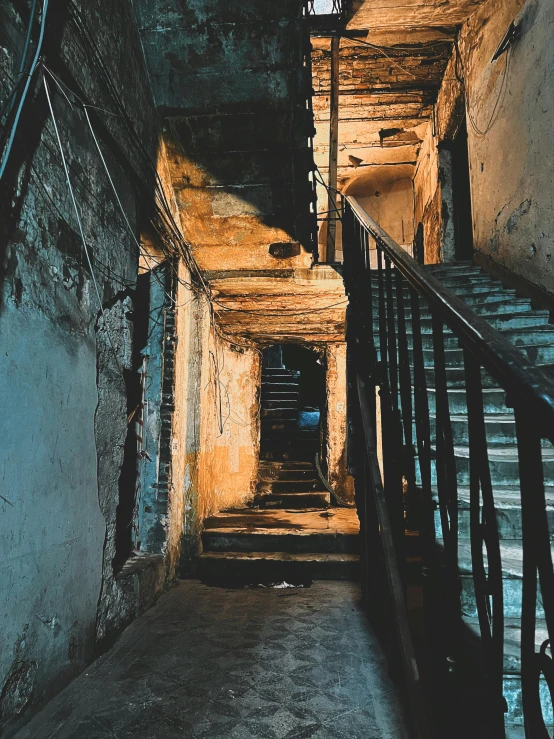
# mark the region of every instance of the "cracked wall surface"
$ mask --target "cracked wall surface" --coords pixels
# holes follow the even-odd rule
[[[80,238],[40,73],[36,74],[23,112],[0,196],[1,265],[0,341],[2,348],[2,393],[0,485],[2,573],[0,580],[1,643],[0,650],[0,721],[8,737],[26,716],[86,665],[92,655],[105,615],[119,609],[112,576],[113,530],[123,443],[127,430],[126,394],[122,371],[127,367],[133,328],[127,315],[131,309],[138,262],[137,249],[120,214],[81,108],[70,104],[53,79],[48,77],[51,97],[93,267],[94,279]],[[130,4],[101,1],[93,6],[77,3],[73,7],[96,41],[121,102],[131,111],[144,148],[156,162],[156,123]],[[44,52],[51,70],[69,87],[100,107],[109,106],[102,83],[75,23],[53,2],[52,18],[46,28]],[[139,200],[135,183],[138,177],[147,188],[149,177],[120,117],[91,113],[97,136],[133,231],[138,232]],[[3,3],[0,9],[0,95],[3,102],[17,72],[31,3]]]

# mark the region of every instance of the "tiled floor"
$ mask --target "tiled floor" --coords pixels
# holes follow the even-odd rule
[[[389,680],[382,653],[359,607],[359,587],[352,583],[320,581],[305,589],[225,589],[206,586],[194,581],[183,581],[161,598],[157,605],[130,626],[116,645],[65,690],[18,735],[18,739],[91,739],[152,739],[195,738],[246,739],[254,738],[282,739],[403,739],[407,737],[397,692]]]

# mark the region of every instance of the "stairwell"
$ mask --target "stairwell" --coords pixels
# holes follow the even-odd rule
[[[262,584],[284,581],[295,584],[306,584],[314,580],[357,580],[359,563],[358,548],[359,524],[355,510],[332,506],[331,496],[316,471],[314,460],[320,446],[320,428],[305,428],[299,406],[299,372],[281,367],[264,367],[262,378],[260,460],[256,495],[249,507],[224,511],[206,520],[202,537],[203,551],[198,560],[202,579],[223,582]]]
[[[505,393],[486,372],[482,371],[483,394],[487,444],[501,548],[505,627],[504,666],[503,688],[508,736],[519,736],[523,726],[523,711],[521,690],[520,627],[523,571],[523,561],[518,453],[516,442],[515,419]],[[515,290],[505,288],[502,283],[471,263],[427,266],[429,272],[499,331],[524,354],[530,367],[554,368],[554,330],[548,310],[534,310],[530,299],[518,296]],[[473,584],[470,533],[470,510],[468,417],[463,352],[451,330],[444,328],[447,383],[457,472],[459,518],[459,574],[463,623],[465,627],[465,641],[460,650],[472,666],[475,683],[471,688],[476,696],[487,691],[487,675],[478,671],[484,663],[481,638]],[[430,414],[432,444],[435,437],[435,397],[431,314],[421,305],[422,336]],[[554,523],[554,448],[549,442],[543,441],[543,465],[549,522]],[[536,649],[548,638],[539,587],[537,603]],[[541,705],[546,724],[553,727],[552,707],[546,682],[542,676],[540,686]],[[433,459],[432,470],[435,504],[435,531],[438,546],[442,549],[442,533],[436,486],[437,482],[436,467]],[[411,366],[413,378],[413,352],[410,296],[406,288],[404,295]],[[378,333],[378,301],[374,290],[374,330]],[[422,484],[416,459],[417,485]],[[436,447],[432,453],[436,459]]]

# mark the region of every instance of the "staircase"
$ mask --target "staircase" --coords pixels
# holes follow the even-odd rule
[[[507,705],[506,722],[509,736],[522,736],[523,713],[521,697],[520,629],[522,586],[522,555],[519,475],[514,414],[507,404],[505,393],[484,370],[482,375],[487,444],[501,546],[505,625],[504,669],[504,695]],[[531,367],[554,368],[554,329],[547,310],[533,310],[529,299],[520,297],[473,264],[427,266],[430,272],[476,312],[482,315],[511,342],[523,352]],[[459,507],[459,570],[463,619],[466,629],[467,643],[464,648],[473,666],[481,663],[480,634],[473,588],[469,514],[469,462],[468,425],[463,354],[453,333],[444,328],[448,391],[456,460]],[[435,438],[435,398],[431,317],[422,305],[421,318],[431,425],[431,439]],[[554,448],[546,440],[543,444],[543,462],[549,519],[554,525]],[[544,717],[549,726],[554,725],[551,703],[544,677],[540,689]],[[537,607],[537,650],[547,637],[540,595]],[[408,290],[404,292],[410,358],[412,362],[411,309]],[[482,682],[477,678],[473,687],[477,697],[482,690],[486,694],[486,676],[481,675]],[[438,509],[435,515],[435,527],[438,544],[442,543],[442,533]],[[379,332],[377,317],[378,303],[374,292],[374,331]],[[433,461],[432,482],[436,486],[436,471]]]
[[[307,583],[314,579],[357,580],[359,563],[358,548],[359,524],[355,510],[331,507],[331,496],[318,477],[313,461],[319,448],[319,429],[300,429],[298,424],[299,384],[298,373],[284,368],[264,368],[262,384],[260,461],[256,494],[249,508],[224,511],[206,520],[202,537],[203,553],[198,559],[201,578],[221,583],[264,584],[285,581],[292,584]]]
[[[267,368],[262,369],[261,424],[260,459],[265,460],[289,460],[313,462],[319,447],[319,429],[301,429],[298,424],[299,398],[299,373],[285,368]]]

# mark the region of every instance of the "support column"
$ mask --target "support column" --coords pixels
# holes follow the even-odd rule
[[[326,262],[335,262],[335,257],[337,196],[336,198],[337,179],[338,135],[339,111],[339,65],[340,37],[333,36],[331,40],[331,67],[330,90],[330,135],[329,144],[328,199],[328,222],[326,253]]]
[[[326,438],[327,476],[332,488],[337,491],[342,498],[354,502],[354,491],[353,478],[348,474],[346,454],[346,437],[347,425],[346,410],[347,402],[346,353],[346,343],[339,344],[327,344],[326,351]]]

